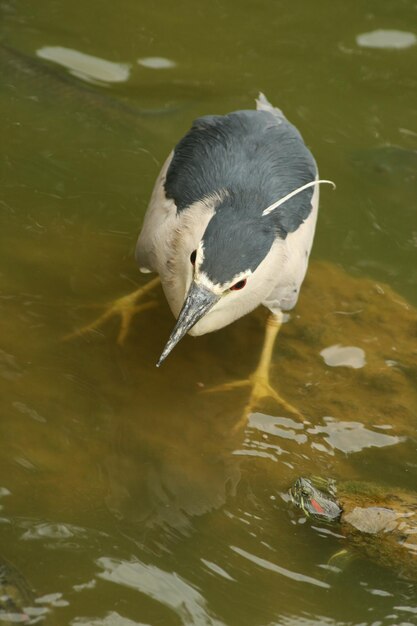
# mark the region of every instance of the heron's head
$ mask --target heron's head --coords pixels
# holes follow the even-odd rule
[[[275,240],[274,231],[268,219],[240,216],[238,209],[231,206],[222,206],[221,210],[216,211],[207,226],[201,239],[187,254],[189,259],[190,285],[173,331],[158,362],[158,367],[186,333],[198,335],[222,328],[257,307],[273,288],[276,267],[270,263],[270,253]]]

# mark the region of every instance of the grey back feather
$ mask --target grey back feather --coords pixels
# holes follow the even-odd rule
[[[263,210],[281,197],[315,178],[317,169],[314,160],[297,129],[284,118],[266,110],[254,111],[250,110],[232,113],[225,116],[208,116],[197,119],[190,130],[175,148],[174,155],[166,176],[165,187],[166,196],[174,200],[178,212],[216,191],[224,190],[234,198],[234,208],[240,211],[242,219],[261,217]],[[270,215],[271,225],[282,238],[297,229],[310,213],[313,189],[307,189],[284,204]]]

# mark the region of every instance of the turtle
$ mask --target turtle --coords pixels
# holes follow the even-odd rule
[[[292,485],[289,491],[293,503],[304,511],[307,517],[329,524],[337,525],[338,532],[347,542],[347,549],[337,553],[329,562],[337,565],[344,558],[338,558],[350,553],[365,556],[380,565],[396,572],[399,578],[417,581],[417,494],[360,481],[337,481],[331,478],[315,477],[300,477]]]

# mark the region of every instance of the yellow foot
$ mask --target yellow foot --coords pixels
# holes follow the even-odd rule
[[[245,406],[242,417],[233,429],[237,430],[246,425],[247,418],[259,404],[260,400],[267,398],[271,398],[288,412],[296,416],[300,419],[304,420],[302,413],[295,407],[282,398],[270,384],[269,379],[269,371],[274,343],[281,324],[282,316],[278,314],[269,315],[267,322],[264,342],[259,362],[255,371],[248,379],[235,381],[217,386],[207,390],[209,392],[227,391],[242,388],[249,387],[251,391],[248,402]]]
[[[235,381],[212,387],[202,392],[205,393],[228,391],[240,388],[251,388],[251,391],[248,402],[245,406],[244,413],[246,417],[258,407],[261,400],[268,398],[272,399],[280,406],[290,413],[297,416],[299,418],[304,419],[302,413],[295,407],[282,398],[274,388],[270,384],[268,379],[255,373],[247,379]]]
[[[151,301],[140,304],[136,304],[143,296],[155,288],[160,282],[160,278],[155,278],[144,286],[127,295],[120,298],[109,304],[104,313],[91,323],[65,336],[63,340],[68,340],[96,330],[110,319],[116,316],[120,316],[120,329],[118,334],[117,343],[121,346],[125,341],[129,331],[132,319],[138,313],[153,308],[157,307],[157,302]]]

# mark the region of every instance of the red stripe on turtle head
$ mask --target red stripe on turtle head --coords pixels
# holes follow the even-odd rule
[[[324,509],[321,506],[316,500],[312,498],[310,501],[311,504],[317,513],[322,514],[324,513]]]

